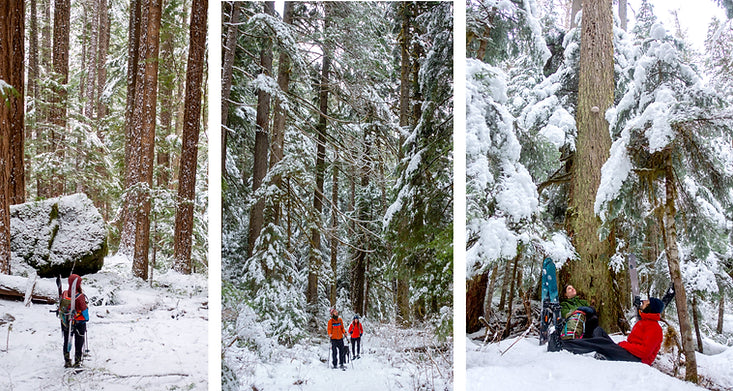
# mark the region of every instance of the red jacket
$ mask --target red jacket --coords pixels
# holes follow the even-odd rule
[[[351,338],[359,338],[363,333],[363,327],[361,323],[362,322],[352,322],[350,325],[348,331],[350,335],[351,333]]]
[[[619,342],[619,345],[635,356],[640,358],[644,364],[651,365],[655,359],[662,343],[663,337],[662,327],[657,323],[660,319],[660,314],[650,313],[640,313],[641,319],[634,326],[626,341]]]

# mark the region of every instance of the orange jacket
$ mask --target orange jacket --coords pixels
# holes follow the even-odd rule
[[[339,317],[336,319],[330,318],[328,322],[328,327],[327,329],[330,339],[342,339],[346,333],[345,326],[344,328],[343,320]]]
[[[363,333],[363,327],[361,322],[353,322],[353,320],[349,327],[349,333],[351,334],[351,338],[359,338]]]

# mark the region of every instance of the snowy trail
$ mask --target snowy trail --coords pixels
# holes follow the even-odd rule
[[[62,338],[58,319],[53,312],[55,305],[33,305],[25,308],[22,302],[0,300],[0,317],[7,313],[15,317],[9,339],[9,352],[0,352],[0,390],[164,390],[173,389],[204,390],[208,389],[207,358],[207,310],[203,304],[206,300],[207,292],[203,275],[194,277],[171,274],[166,284],[177,288],[151,288],[145,284],[125,282],[116,272],[104,269],[95,275],[84,276],[84,285],[90,292],[106,290],[114,286],[114,303],[90,307],[90,321],[88,325],[88,347],[91,355],[83,361],[84,370],[78,373],[63,367]],[[9,324],[0,325],[1,349],[5,350]]]
[[[414,352],[409,349],[422,345],[423,341],[420,336],[408,336],[402,335],[405,331],[386,326],[379,326],[373,334],[364,336],[362,342],[361,358],[347,364],[347,370],[330,369],[330,342],[324,339],[313,340],[312,344],[300,344],[282,353],[278,362],[268,364],[257,363],[249,384],[261,390],[301,390],[346,389],[355,391],[420,389],[439,390],[452,389],[452,360],[452,352],[435,355],[431,358]]]
[[[529,337],[520,341],[501,357],[501,352],[506,350],[516,339],[510,339],[497,344],[489,344],[482,347],[480,343],[468,338],[466,355],[467,367],[466,377],[467,389],[514,389],[518,390],[541,389],[567,389],[571,387],[601,391],[682,391],[703,390],[703,388],[667,375],[655,368],[643,364],[623,362],[604,361],[593,359],[592,354],[576,355],[566,351],[551,353],[546,351],[546,346],[539,346],[537,338]],[[698,354],[698,370],[700,374],[714,381],[720,388],[733,390],[733,357],[733,349],[728,349],[719,354],[710,356]],[[614,337],[617,342],[624,337]]]

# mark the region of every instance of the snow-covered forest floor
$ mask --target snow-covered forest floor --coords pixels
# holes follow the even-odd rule
[[[466,357],[467,367],[466,377],[467,389],[507,389],[526,390],[549,389],[584,389],[600,391],[656,391],[702,390],[703,388],[668,375],[676,354],[660,352],[652,367],[638,363],[604,361],[593,359],[594,354],[576,355],[566,351],[547,353],[547,345],[539,346],[537,337],[530,336],[519,341],[512,347],[508,349],[518,338],[513,338],[483,346],[481,339],[484,334],[483,330],[468,336]],[[697,353],[698,373],[701,377],[701,385],[713,390],[733,390],[733,348],[705,339],[704,343],[706,354]],[[733,332],[733,315],[726,315],[724,333]],[[625,339],[624,335],[611,335],[617,343]]]
[[[103,269],[96,274],[83,276],[82,288],[89,299],[88,347],[89,353],[83,364],[85,370],[78,373],[64,367],[62,352],[63,341],[58,319],[53,311],[57,306],[37,304],[25,307],[21,301],[0,300],[0,319],[12,316],[14,321],[0,325],[0,390],[204,390],[208,389],[207,356],[208,289],[206,276],[200,275],[187,276],[172,272],[154,277],[154,287],[130,277],[131,263],[125,257],[106,257]]]
[[[400,329],[390,324],[373,325],[364,319],[365,334],[362,338],[361,358],[348,363],[345,371],[330,368],[330,343],[324,333],[324,337],[305,340],[291,348],[276,347],[270,359],[264,360],[245,347],[230,346],[226,353],[228,368],[237,373],[239,389],[266,390],[348,390],[352,391],[371,390],[453,390],[453,360],[452,339],[442,343],[436,343],[436,337],[430,332],[414,328]]]

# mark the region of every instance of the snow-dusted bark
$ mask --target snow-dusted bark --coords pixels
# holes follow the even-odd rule
[[[206,33],[208,0],[194,0],[192,8],[189,47],[189,56],[187,70],[183,136],[183,148],[181,156],[181,165],[179,177],[178,206],[176,214],[174,245],[174,269],[187,274],[191,273],[191,249],[193,229],[193,219],[199,132],[201,127],[202,84],[205,61]]]

